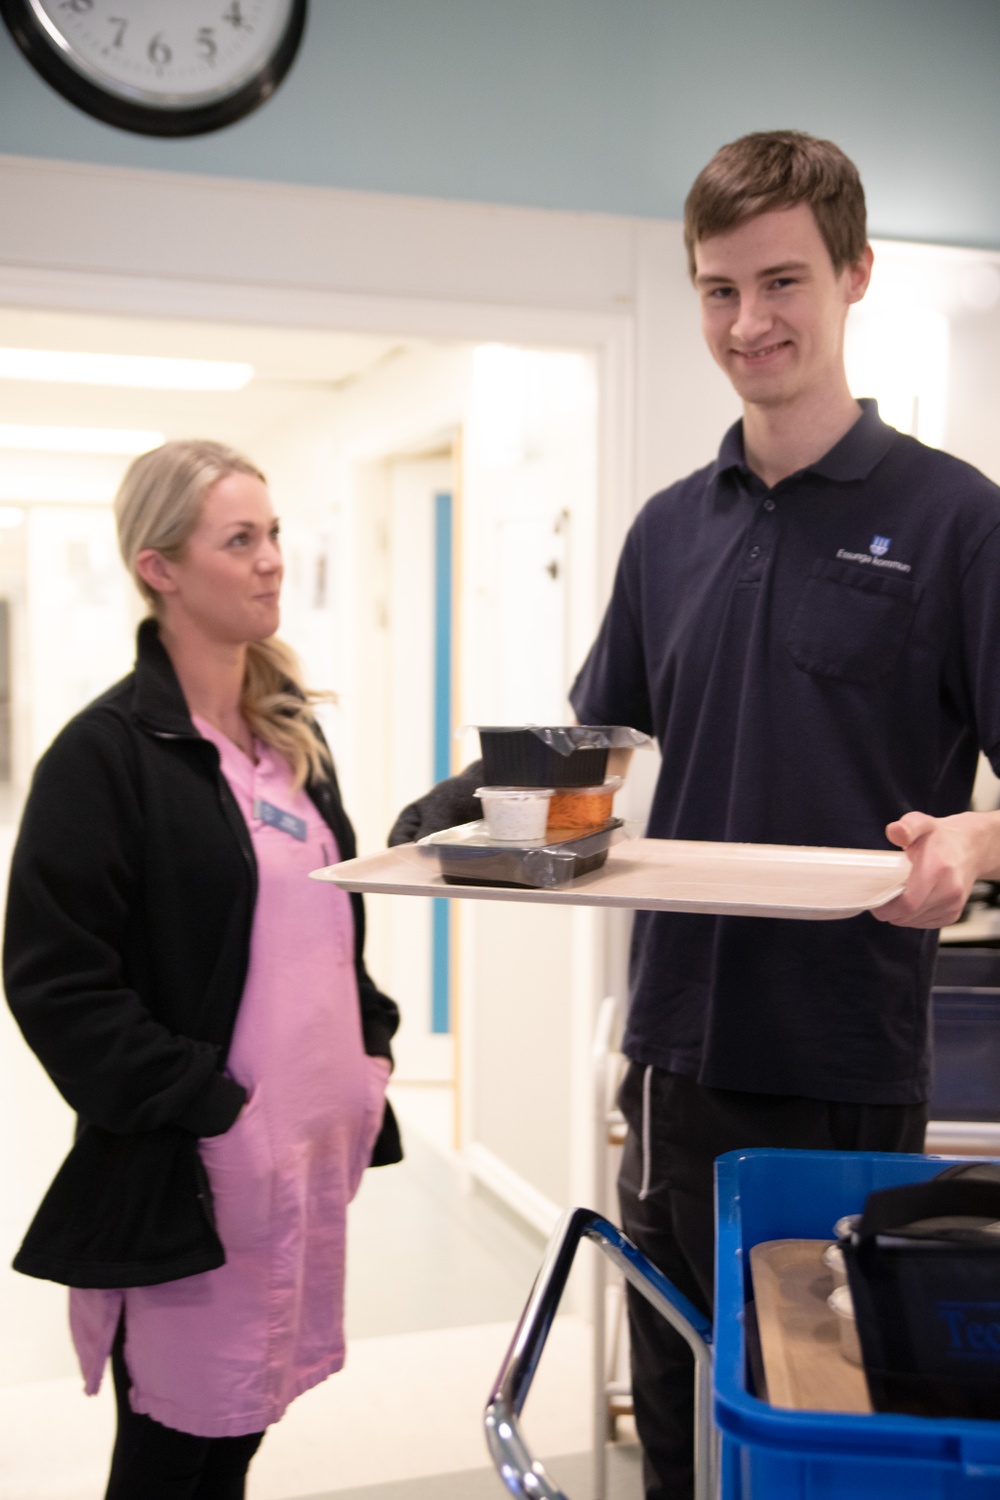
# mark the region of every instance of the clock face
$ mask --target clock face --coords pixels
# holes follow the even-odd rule
[[[232,121],[267,98],[289,66],[301,38],[306,0],[0,0],[0,8],[19,45],[43,76],[73,102],[110,123],[155,134],[193,134]]]

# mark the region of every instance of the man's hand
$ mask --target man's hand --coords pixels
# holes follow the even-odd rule
[[[890,842],[907,852],[912,869],[903,894],[871,913],[879,920],[906,927],[935,929],[955,922],[962,912],[975,879],[1000,879],[1000,813],[965,813],[938,819],[919,812],[911,812],[886,827],[886,835]]]

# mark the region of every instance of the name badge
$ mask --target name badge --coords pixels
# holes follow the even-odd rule
[[[285,810],[260,798],[255,798],[253,804],[253,816],[265,824],[289,835],[299,841],[306,842],[308,835],[308,829],[306,821]]]

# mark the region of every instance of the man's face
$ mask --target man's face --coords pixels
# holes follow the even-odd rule
[[[809,205],[799,204],[787,209],[765,212],[724,233],[699,242],[695,245],[696,284],[701,300],[702,329],[710,351],[745,404],[767,407],[793,403],[803,397],[843,391],[843,336],[848,307],[864,295],[870,276],[872,255],[869,247],[858,263],[836,272]]]

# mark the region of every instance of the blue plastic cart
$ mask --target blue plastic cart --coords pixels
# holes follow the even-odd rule
[[[507,1491],[526,1500],[568,1500],[525,1446],[517,1421],[580,1241],[587,1237],[605,1251],[631,1282],[685,1335],[695,1354],[697,1406],[696,1452],[698,1500],[721,1495],[722,1500],[1000,1500],[1000,1422],[791,1411],[767,1405],[748,1392],[744,1312],[751,1246],[763,1241],[787,1238],[828,1238],[838,1217],[860,1211],[869,1191],[923,1180],[937,1174],[950,1159],[915,1155],[754,1150],[723,1155],[716,1164],[717,1204],[716,1317],[713,1370],[713,1333],[707,1322],[607,1219],[581,1208],[567,1214],[556,1231],[485,1411],[487,1442]]]

